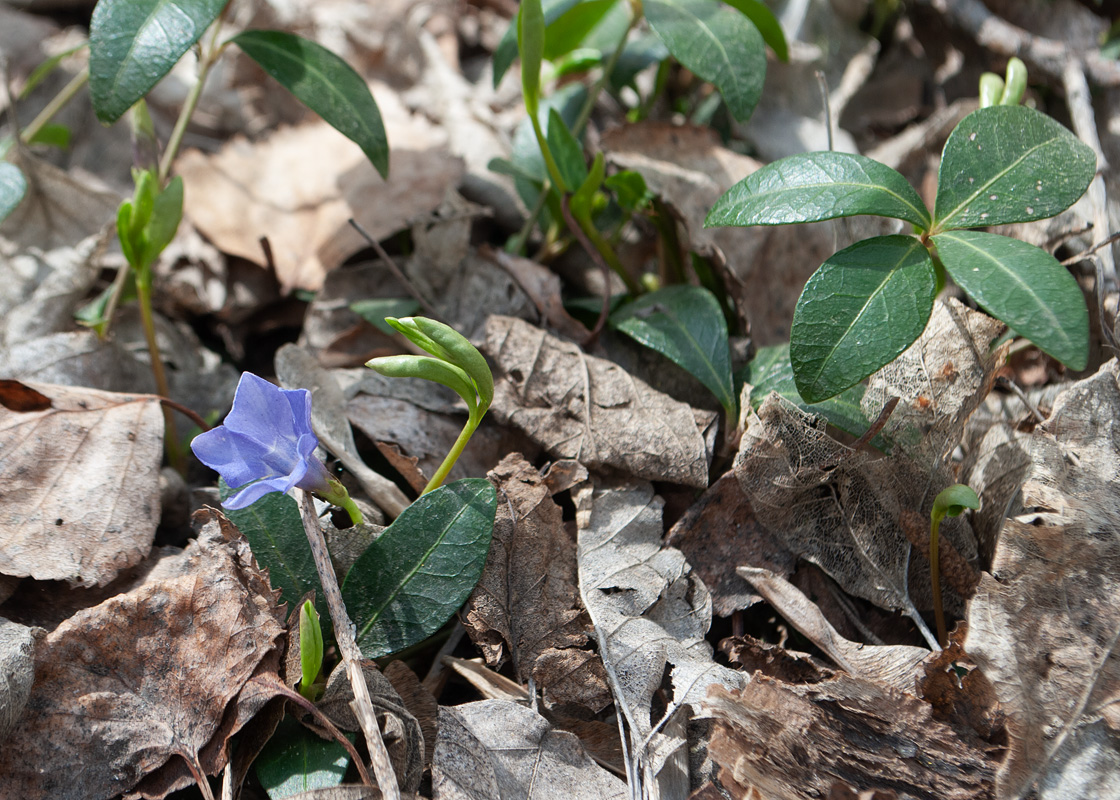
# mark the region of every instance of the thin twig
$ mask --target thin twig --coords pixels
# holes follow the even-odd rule
[[[365,737],[377,784],[385,800],[400,800],[400,789],[381,735],[361,665],[362,657],[354,638],[353,626],[346,611],[318,518],[315,513],[313,497],[308,491],[300,490],[298,499],[303,521],[335,632],[336,641],[355,696],[350,704]]]
[[[163,407],[172,409],[184,415],[204,431],[209,431],[212,427],[194,410],[167,397],[159,396],[159,399]]]
[[[421,294],[407,277],[396,262],[384,249],[381,244],[370,235],[353,217],[347,221],[369,244],[386,264],[397,279],[420,305],[426,314],[430,317],[435,318],[439,316],[434,308]]]

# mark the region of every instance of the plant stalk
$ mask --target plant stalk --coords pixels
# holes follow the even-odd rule
[[[22,133],[19,137],[24,144],[29,143],[53,118],[68,103],[75,97],[80,90],[89,80],[88,66],[74,76],[67,84],[39,113]]]
[[[204,85],[210,70],[224,49],[224,45],[219,47],[216,44],[225,10],[215,23],[208,46],[200,53],[197,80],[188,93],[169,139],[167,147],[160,161],[158,175],[160,187],[166,183],[170,174],[172,164],[180,148],[191,118],[200,100]]]
[[[422,496],[440,487],[443,483],[480,423],[487,409],[480,409],[475,414],[471,414],[466,424],[442,463],[421,493]]]
[[[930,544],[930,568],[934,611],[938,642],[943,650],[948,644],[946,624],[944,614],[940,581],[939,556],[939,528],[941,519],[937,517],[931,521]]]
[[[151,266],[137,270],[136,278],[138,302],[153,375],[157,389],[157,393],[163,397],[170,397],[171,395],[160,353],[152,308],[151,291]],[[180,448],[173,412],[169,407],[162,406],[165,423],[165,446],[170,464],[181,474],[185,474],[186,466],[183,453]]]

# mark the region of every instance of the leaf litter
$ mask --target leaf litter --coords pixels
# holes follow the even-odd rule
[[[994,385],[998,373],[1035,387],[1055,373],[996,344],[999,324],[952,301],[939,305],[925,335],[896,362],[869,379],[863,402],[867,426],[897,397],[882,432],[890,453],[874,453],[774,397],[750,413],[741,443],[722,439],[711,399],[686,389],[656,353],[635,357],[611,339],[596,345],[563,303],[599,273],[576,249],[534,260],[497,251],[525,217],[510,179],[485,168],[491,157],[507,158],[520,112],[513,79],[494,89],[475,52],[493,49],[513,8],[487,2],[421,13],[405,0],[376,14],[349,4],[270,4],[231,12],[231,25],[290,26],[342,52],[374,87],[394,146],[391,179],[382,181],[343,138],[289,102],[241,57],[213,74],[177,172],[187,177],[188,224],[156,269],[157,326],[172,369],[172,395],[203,413],[227,410],[239,363],[316,392],[314,430],[357,487],[390,518],[415,494],[456,435],[464,408],[451,396],[375,377],[359,365],[400,346],[350,307],[357,300],[424,302],[487,350],[499,384],[493,413],[461,461],[461,476],[489,477],[500,493],[494,543],[474,595],[438,644],[400,659],[365,672],[406,797],[629,797],[626,779],[652,797],[1062,797],[1117,793],[1115,519],[1117,364],[1112,361],[1062,394],[1049,384],[1037,417]],[[107,225],[128,179],[124,137],[76,129],[73,155],[17,149],[32,196],[0,229],[0,493],[0,797],[160,797],[229,768],[233,796],[283,712],[300,714],[280,678],[286,614],[244,540],[222,515],[204,511],[190,537],[173,525],[174,494],[160,475],[163,420],[150,384],[139,325],[127,307],[108,340],[75,326],[73,312],[107,286],[122,260]],[[800,228],[704,230],[702,220],[720,192],[759,166],[701,127],[665,123],[661,109],[628,126],[597,108],[588,140],[614,168],[637,169],[672,216],[675,232],[721,275],[757,346],[782,341],[802,281],[853,230],[847,222]],[[842,148],[885,153],[917,186],[967,100],[931,110],[927,98],[960,95],[921,53],[975,47],[961,28],[900,25],[883,55],[834,2],[790,11],[791,65],[767,65],[779,86],[802,85],[823,67]],[[928,517],[936,491],[960,480],[982,494],[981,510],[944,523],[941,560],[955,629],[946,650],[932,654],[910,623],[929,620]],[[730,130],[766,157],[824,134],[815,96],[766,91],[764,112]],[[988,4],[1038,37],[1096,39],[1101,18],[1067,3],[1043,21],[1001,2]],[[23,11],[3,9],[0,37],[17,90],[40,57],[29,42],[2,40],[11,30],[41,30],[52,53],[66,37]],[[178,69],[152,94],[152,115],[168,122],[193,76]],[[638,268],[656,258],[648,219],[635,219],[620,252]],[[1071,216],[1015,232],[1046,247],[1080,225]],[[355,555],[379,530],[327,528],[339,555]],[[404,282],[345,222],[354,215],[397,259]],[[326,708],[346,727],[350,688],[335,669]],[[313,796],[374,797],[351,765],[344,784]],[[889,81],[900,60],[920,71],[921,80]],[[844,29],[836,47],[821,48],[816,34]],[[884,85],[901,111],[882,110]],[[59,86],[81,63],[64,60]],[[1099,98],[1114,127],[1115,101]]]

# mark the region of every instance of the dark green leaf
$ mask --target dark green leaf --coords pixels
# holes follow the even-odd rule
[[[903,219],[926,229],[930,223],[929,213],[917,193],[900,173],[867,157],[837,152],[815,152],[783,158],[761,168],[730,188],[716,203],[705,220],[705,227],[721,226],[773,225],[819,221],[857,215],[874,215]]]
[[[991,314],[1009,325],[1016,333],[1029,339],[1043,351],[1075,370],[1085,369],[1088,358],[1088,313],[1085,300],[1077,281],[1053,256],[1030,244],[1003,236],[975,231],[956,231],[932,236],[939,258],[953,280]]]
[[[624,170],[607,177],[603,184],[614,192],[620,206],[630,212],[641,211],[652,199],[652,195],[649,191],[643,176],[637,172],[629,170]]]
[[[923,332],[932,311],[937,281],[929,251],[915,237],[896,235],[866,239],[834,254],[809,279],[796,306],[791,331],[790,355],[798,390],[805,401],[816,403],[836,395],[895,359]]]
[[[106,123],[114,122],[163,78],[220,14],[228,0],[100,0],[94,8],[90,24],[90,88],[92,104],[99,119]]]
[[[67,125],[49,123],[41,127],[27,143],[32,144],[39,144],[64,150],[69,148],[72,136],[71,129]]]
[[[421,496],[392,523],[351,568],[342,587],[344,601],[357,627],[357,642],[365,658],[376,658],[399,651],[432,635],[460,608],[477,583],[489,550],[497,500],[493,486],[484,479],[463,479]]]
[[[5,162],[0,162],[0,222],[12,213],[22,200],[27,190],[27,182],[21,171],[13,164]]]
[[[182,218],[183,196],[183,182],[181,176],[175,176],[167,186],[155,196],[150,217],[144,233],[145,249],[143,260],[147,264],[153,263],[174,237]]]
[[[310,731],[290,716],[284,718],[269,741],[253,763],[259,781],[272,800],[277,800],[311,790],[337,786],[341,784],[350,761],[348,753],[337,741],[324,739]]]
[[[419,302],[413,298],[376,298],[366,300],[356,301],[349,306],[351,310],[389,336],[395,335],[396,331],[385,321],[385,317],[399,317],[408,316],[419,310],[420,306]]]
[[[732,376],[726,321],[718,302],[711,292],[700,287],[683,285],[668,287],[642,296],[610,317],[610,324],[646,346],[665,356],[694,376],[709,389],[728,413],[734,416],[737,408]]]
[[[570,199],[570,207],[574,216],[578,218],[590,219],[595,198],[604,181],[605,161],[602,151],[596,153],[592,164],[583,182],[573,194]]]
[[[239,510],[223,509],[223,513],[232,521],[246,538],[259,565],[268,569],[271,587],[281,590],[281,601],[289,604],[290,611],[308,591],[314,591],[316,607],[325,628],[330,629],[330,618],[316,568],[296,500],[284,494],[270,492],[246,508]],[[220,496],[224,500],[234,493],[221,479],[219,485]]]
[[[979,109],[962,120],[949,136],[942,154],[935,207],[935,228],[940,230],[1005,224],[1048,218],[1069,207],[1085,192],[1095,173],[1097,161],[1092,150],[1056,121],[1027,107],[1002,105]]]
[[[543,55],[546,60],[555,61],[580,47],[590,32],[596,27],[619,0],[584,0],[562,14],[554,21],[550,21],[546,12],[546,31],[545,46]]]
[[[522,0],[518,17],[518,51],[521,61],[521,71],[523,99],[528,114],[533,117],[537,114],[540,102],[540,73],[545,43],[545,21],[540,0]]]
[[[389,148],[379,109],[366,83],[359,74],[337,55],[322,46],[293,34],[277,31],[249,30],[238,35],[231,40],[297,98],[345,136],[358,144],[382,177],[386,177],[389,169]]]
[[[857,437],[865,433],[870,424],[862,411],[861,402],[865,389],[862,384],[856,384],[833,397],[818,403],[807,403],[797,390],[789,354],[789,344],[781,344],[758,349],[755,357],[741,373],[742,382],[751,384],[750,403],[756,410],[771,392],[775,392],[796,406],[808,412],[822,416],[833,426]],[[886,449],[886,444],[879,436],[871,442],[881,450]]]
[[[556,109],[550,107],[546,139],[564,184],[561,191],[572,192],[582,186],[588,175],[588,171],[581,144],[564,123]]]
[[[766,68],[765,45],[758,29],[740,14],[713,0],[646,0],[643,5],[646,17],[652,28],[663,40],[674,57],[690,70],[719,89],[732,115],[740,121],[747,120],[760,99]]]
[[[743,13],[757,28],[766,44],[769,45],[779,59],[784,62],[788,62],[788,48],[784,33],[777,18],[771,10],[759,0],[724,0],[727,4]]]
[[[548,177],[546,168],[530,120],[525,118],[518,126],[514,133],[511,156],[512,169],[527,182],[531,181],[540,184]],[[586,86],[576,83],[565,87],[552,94],[541,103],[539,118],[547,140],[549,123],[550,109],[557,109],[566,126],[570,129],[579,115],[579,111],[587,95]],[[533,203],[529,201],[528,206],[532,207]]]

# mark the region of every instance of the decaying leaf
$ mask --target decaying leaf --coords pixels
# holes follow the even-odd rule
[[[552,703],[578,702],[598,712],[611,701],[601,660],[588,645],[592,632],[585,611],[581,608],[576,580],[576,545],[563,523],[561,508],[552,500],[549,482],[519,454],[510,454],[489,474],[499,490],[499,502],[490,552],[480,582],[463,610],[464,624],[493,668],[510,658],[522,683],[533,677]]]
[[[16,381],[0,381],[0,518],[0,573],[43,580],[64,580],[83,586],[102,585],[147,555],[160,516],[159,471],[162,454],[163,418],[158,398],[148,395],[127,395],[38,383],[24,384],[50,399],[50,408],[13,412],[2,400],[6,392],[24,391]]]
[[[34,655],[36,630],[0,617],[0,742],[2,742],[21,716],[30,693],[34,677]]]
[[[918,800],[975,800],[992,797],[993,761],[976,744],[960,739],[950,727],[934,719],[929,706],[915,697],[873,682],[840,673],[825,681],[802,686],[786,684],[758,674],[738,692],[713,685],[702,711],[717,722],[708,751],[721,768],[718,779],[736,797],[763,797],[769,800],[802,800],[807,797],[828,797],[837,783],[860,791],[879,790]]]
[[[415,673],[402,660],[393,660],[385,668],[382,673],[389,681],[399,696],[402,704],[417,721],[421,729],[423,741],[423,765],[425,769],[430,767],[438,730],[438,703],[436,699]]]
[[[965,648],[991,681],[1006,717],[1011,748],[997,775],[997,795],[1000,799],[1025,797],[1034,789],[1045,799],[1084,796],[1115,796],[1120,790],[1120,716],[1116,713],[1120,702],[1120,496],[1116,482],[1120,467],[1120,367],[1113,359],[1095,375],[1072,386],[1060,396],[1049,419],[1031,437],[1032,474],[1023,487],[1023,506],[1034,511],[1005,521],[990,575],[984,575],[969,610]]]
[[[714,663],[711,647],[705,639],[711,620],[711,601],[707,590],[677,549],[662,547],[661,499],[646,482],[586,484],[576,492],[580,593],[593,621],[617,705],[627,724],[631,756],[642,766],[642,784],[652,787],[654,781],[675,782],[674,768],[662,771],[680,753],[686,742],[659,729],[679,711],[687,713],[689,706],[699,703],[712,683],[735,689],[744,684],[746,676]],[[666,696],[657,702],[665,714],[654,711],[654,697],[664,690]]]
[[[729,471],[716,480],[669,531],[665,539],[667,544],[679,548],[711,593],[714,612],[719,616],[729,617],[735,611],[748,608],[760,599],[749,583],[735,571],[740,566],[760,567],[787,576],[793,572],[795,559],[778,538],[757,520],[749,501],[734,473]]]
[[[492,316],[487,322],[485,350],[495,366],[496,391],[491,413],[500,421],[518,428],[547,450],[553,458],[573,458],[593,470],[609,468],[651,480],[661,480],[695,487],[706,488],[716,426],[715,413],[695,410],[672,399],[631,376],[611,362],[584,354],[577,345],[561,340],[521,320]]]
[[[839,666],[850,674],[878,682],[896,689],[914,694],[920,665],[931,653],[923,648],[901,645],[866,645],[843,638],[828,621],[818,607],[796,587],[784,578],[765,569],[742,567],[737,571],[756,588],[767,602],[795,628],[825,653]]]
[[[242,689],[267,656],[278,661],[277,642],[283,634],[283,612],[243,538],[225,518],[210,510],[195,518],[203,524],[197,539],[183,552],[157,567],[140,587],[74,615],[49,634],[36,652],[36,676],[25,714],[0,750],[0,797],[22,800],[110,797],[131,790],[144,777],[143,797],[157,797],[221,769],[227,758],[227,738],[268,699],[256,690],[244,693]],[[229,706],[251,703],[246,715]]]
[[[625,784],[593,762],[573,734],[554,730],[545,719],[529,708],[509,701],[489,700],[440,709],[439,732],[433,763],[433,787],[435,800],[552,800],[557,797],[577,800],[621,800],[628,796]]]

